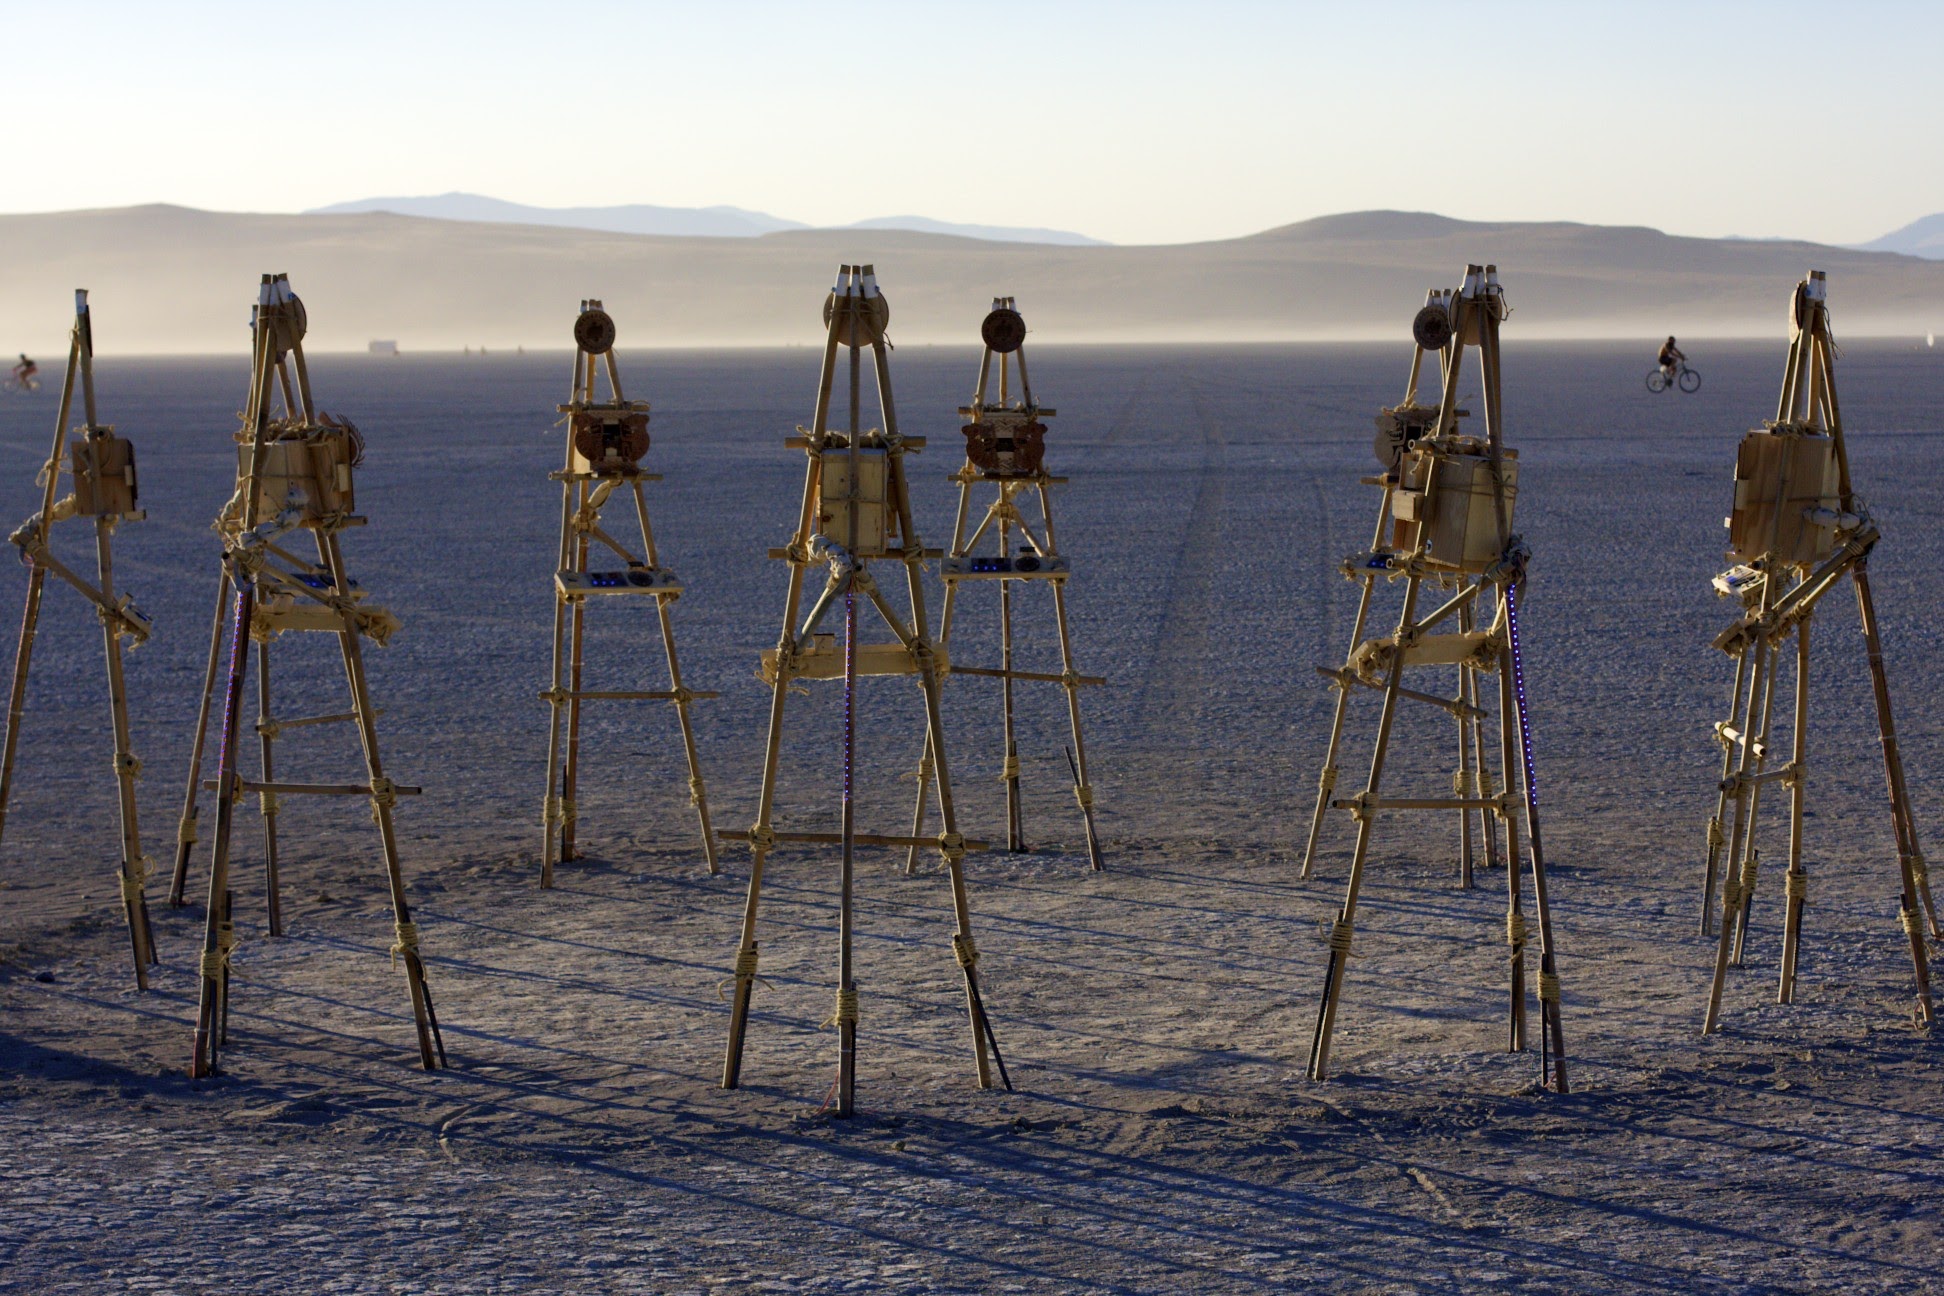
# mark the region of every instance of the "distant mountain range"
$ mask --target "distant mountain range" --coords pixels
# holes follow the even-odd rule
[[[1944,213],[1936,213],[1919,219],[1876,240],[1856,246],[1863,250],[1893,252],[1934,260],[1944,260]]]
[[[479,195],[455,192],[434,196],[369,198],[309,210],[305,215],[328,215],[382,212],[447,220],[564,227],[633,234],[690,237],[747,238],[782,231],[814,228],[806,224],[732,206],[689,208],[637,204],[597,207],[547,208],[514,203]],[[1078,233],[1060,230],[953,223],[920,216],[891,216],[827,228],[905,230],[992,241],[1099,247],[1103,242]]]
[[[821,340],[820,306],[839,263],[873,262],[892,305],[891,334],[898,344],[977,345],[977,327],[994,295],[1016,295],[1037,340],[1061,344],[1403,340],[1427,287],[1455,285],[1468,262],[1497,263],[1513,310],[1507,340],[1753,336],[1779,341],[1788,289],[1810,268],[1824,269],[1844,337],[1944,332],[1944,262],[1801,242],[1683,238],[1646,228],[1561,223],[1469,222],[1426,213],[1379,211],[1324,217],[1237,239],[1165,246],[1084,246],[992,241],[897,229],[781,230],[756,237],[672,236],[378,213],[305,215],[222,213],[154,206],[0,217],[0,245],[33,250],[11,263],[0,303],[0,354],[63,349],[73,287],[90,288],[102,353],[245,352],[248,312],[261,271],[287,271],[308,304],[312,345],[321,350],[363,350],[371,338],[397,339],[404,352],[482,347],[568,348],[575,302],[598,295],[616,318],[623,348],[814,344]]]

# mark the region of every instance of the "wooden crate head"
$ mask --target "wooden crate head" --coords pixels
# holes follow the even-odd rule
[[[129,441],[114,434],[111,429],[99,429],[76,438],[70,447],[70,464],[74,487],[76,514],[84,516],[121,517],[136,513],[138,493],[134,451]]]
[[[1044,457],[1046,425],[1035,413],[1024,410],[987,410],[981,412],[977,420],[963,426],[968,462],[984,476],[990,478],[1032,477],[1042,469]]]
[[[1727,520],[1731,556],[1749,562],[1768,559],[1783,565],[1812,565],[1829,556],[1836,548],[1841,489],[1833,439],[1820,433],[1785,429],[1752,431],[1743,438],[1737,454],[1732,512]]]
[[[1496,470],[1483,442],[1462,439],[1418,444],[1402,456],[1399,483],[1392,496],[1393,544],[1406,553],[1424,545],[1424,557],[1432,566],[1475,573],[1484,572],[1502,557],[1504,538],[1500,530],[1497,483],[1502,482],[1505,527],[1509,532],[1517,490],[1517,452],[1506,450]]]
[[[352,470],[362,459],[363,442],[355,427],[347,422],[329,422],[298,429],[266,443],[258,486],[258,518],[267,521],[291,506],[300,509],[305,524],[313,524],[329,516],[351,513],[355,508]],[[251,468],[252,446],[247,442],[239,443],[239,486]]]
[[[888,455],[884,448],[860,448],[857,452],[856,533],[854,545],[851,535],[851,454],[849,449],[825,449],[821,454],[819,531],[831,541],[849,547],[855,557],[883,556],[887,551],[889,534],[896,529],[889,510]]]
[[[571,414],[574,452],[574,470],[598,474],[623,472],[634,468],[650,448],[649,413],[644,405],[632,404],[627,406],[593,407],[579,410]]]

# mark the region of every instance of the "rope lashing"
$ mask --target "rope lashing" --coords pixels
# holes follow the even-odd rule
[[[197,815],[192,812],[183,817],[179,824],[178,833],[178,845],[193,845],[198,841],[197,820]]]
[[[256,722],[255,727],[256,732],[262,737],[274,740],[282,735],[283,727],[282,722],[269,718],[264,718]]]
[[[1539,996],[1542,1002],[1557,1005],[1561,1000],[1561,991],[1560,980],[1556,973],[1541,971],[1538,976]]]
[[[1910,858],[1910,871],[1913,884],[1921,888],[1928,882],[1928,875],[1926,862],[1921,855],[1913,854]]]
[[[1527,939],[1527,925],[1525,915],[1519,912],[1508,912],[1506,916],[1506,936],[1508,944],[1515,947],[1522,946]]]
[[[1785,874],[1785,894],[1788,899],[1794,901],[1806,900],[1808,892],[1808,877],[1807,873],[1789,872]]]
[[[1077,689],[1082,683],[1082,676],[1076,671],[1069,669],[1061,671],[1060,682],[1069,690]]]
[[[419,933],[416,923],[408,921],[398,921],[395,925],[395,940],[390,951],[394,968],[400,955],[416,955],[419,948]]]
[[[1333,791],[1338,779],[1339,773],[1338,767],[1333,765],[1327,765],[1322,769],[1318,780],[1319,794],[1325,798]]]
[[[1354,930],[1352,923],[1337,919],[1330,928],[1327,939],[1327,946],[1333,953],[1347,958],[1351,955]]]
[[[1017,756],[1007,756],[1002,763],[1002,769],[999,777],[1001,781],[1016,781],[1020,776],[1020,764]]]
[[[543,809],[543,824],[550,827],[561,821],[561,798],[554,796],[549,796],[545,798]]]
[[[671,690],[669,701],[678,706],[686,706],[695,700],[695,691],[683,686]]]
[[[394,808],[397,803],[397,793],[395,783],[387,777],[377,776],[372,778],[370,786],[370,793],[372,804],[371,811],[374,822],[382,822],[382,813]],[[272,811],[266,810],[266,815]]]
[[[1913,941],[1921,942],[1923,938],[1922,927],[1917,909],[1913,907],[1900,909],[1899,918],[1906,935]]]
[[[1719,817],[1708,819],[1706,834],[1707,845],[1712,849],[1723,846],[1726,840],[1722,824]]]
[[[132,779],[140,777],[143,763],[131,753],[125,752],[116,752],[113,758],[113,767],[117,776],[126,776]]]
[[[691,777],[689,781],[690,800],[691,806],[700,807],[705,803],[706,796],[704,782],[700,777]]]
[[[540,700],[548,702],[557,706],[564,703],[570,699],[570,691],[562,687],[553,687],[538,693]]]
[[[915,770],[909,777],[914,778],[922,784],[929,782],[933,772],[933,762],[927,746],[926,754],[922,757]]]
[[[1094,796],[1092,787],[1087,784],[1077,784],[1075,788],[1076,801],[1084,809],[1091,809],[1094,804]]]
[[[1367,790],[1345,800],[1356,821],[1362,822],[1374,820],[1376,816],[1376,796]]]
[[[835,993],[833,1012],[819,1026],[824,1027],[836,1026],[841,1028],[846,1025],[855,1026],[859,1020],[859,994],[855,988],[840,988]]]
[[[260,812],[264,818],[272,818],[280,813],[280,799],[276,793],[266,791],[259,794],[260,798]]]
[[[969,971],[975,968],[980,958],[972,937],[968,934],[954,933],[952,937],[953,951],[958,964]]]
[[[573,798],[563,797],[559,802],[561,823],[568,827],[572,827],[577,819],[576,803]]]
[[[755,825],[749,830],[748,837],[753,850],[766,853],[774,848],[776,841],[775,832],[764,825]]]
[[[1751,895],[1755,892],[1759,871],[1759,857],[1752,852],[1744,862],[1741,878],[1740,890],[1743,895]]]
[[[199,970],[201,977],[207,980],[221,980],[226,976],[228,968],[228,950],[220,946],[216,949],[202,951],[199,961]]]
[[[1470,770],[1461,769],[1454,772],[1452,778],[1452,786],[1454,797],[1465,798],[1471,796],[1474,790],[1474,784]]]
[[[956,832],[942,833],[938,839],[940,852],[949,864],[957,864],[966,854],[963,836]]]
[[[131,910],[139,909],[145,902],[144,885],[149,873],[148,861],[144,856],[129,861],[120,874],[120,885],[124,904]]]
[[[743,982],[760,982],[768,988],[775,988],[768,980],[758,976],[759,951],[754,947],[738,952],[731,975],[719,981],[716,986],[719,1001],[726,998],[725,990],[733,986],[739,988]]]

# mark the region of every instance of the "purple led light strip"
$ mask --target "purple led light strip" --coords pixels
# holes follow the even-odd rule
[[[1524,774],[1528,801],[1536,809],[1538,802],[1522,660],[1517,611],[1517,589],[1519,582],[1506,585],[1507,615],[1511,650],[1514,686],[1517,699],[1518,720],[1522,746]]]

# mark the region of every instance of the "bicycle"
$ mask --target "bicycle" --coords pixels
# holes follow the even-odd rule
[[[0,385],[0,389],[8,393],[33,393],[39,391],[41,384],[34,376],[23,376],[16,374],[10,374]]]
[[[1645,380],[1649,391],[1656,393],[1666,391],[1670,385],[1677,385],[1682,392],[1691,394],[1699,390],[1701,383],[1701,375],[1683,362],[1679,366],[1675,376],[1671,381],[1665,369],[1658,367],[1651,371]]]

